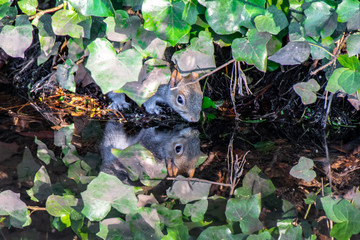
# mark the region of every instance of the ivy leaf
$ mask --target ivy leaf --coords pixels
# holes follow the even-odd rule
[[[86,16],[93,16],[104,17],[113,16],[114,14],[114,10],[110,0],[89,0],[85,1],[81,0],[69,0],[69,3],[79,12],[83,15]]]
[[[313,160],[305,157],[301,157],[299,160],[298,164],[295,165],[290,171],[290,175],[294,176],[292,177],[300,178],[308,182],[312,181],[315,178],[316,174],[312,169],[314,165],[314,164]]]
[[[347,200],[343,199],[334,199],[333,200],[331,196],[327,196],[320,199],[324,210],[328,218],[336,223],[331,230],[330,235],[331,236],[341,240],[350,239],[351,236],[360,232],[360,210],[351,205]]]
[[[184,0],[185,6],[182,16],[182,19],[186,21],[188,24],[193,25],[196,23],[197,18],[198,14],[203,14],[205,10],[196,0]]]
[[[132,240],[133,238],[132,233],[131,235],[130,227],[129,223],[125,221],[120,218],[108,218],[103,220],[102,220],[99,225],[100,225],[100,230],[96,235],[101,238],[104,239],[115,239]]]
[[[210,32],[201,31],[198,38],[196,37],[191,39],[191,42],[189,47],[183,50],[177,51],[173,54],[172,60],[178,67],[180,73],[182,74],[191,72],[198,69],[202,72],[205,70],[213,69],[217,66],[215,65],[214,52],[214,47]]]
[[[193,203],[187,203],[184,210],[184,215],[186,216],[190,216],[192,222],[199,222],[204,220],[204,216],[207,210],[208,206],[208,200],[206,199],[202,199]]]
[[[88,45],[89,52],[90,52],[85,67],[91,71],[91,75],[100,87],[103,93],[106,93],[113,90],[117,90],[121,88],[126,82],[137,81],[142,65],[142,56],[137,52],[133,49],[127,50],[116,55],[116,53],[113,47],[110,42],[105,39],[99,39],[99,38]]]
[[[136,37],[137,30],[139,29],[141,22],[138,16],[129,16],[126,11],[122,10],[117,10],[115,14],[115,17],[108,17],[103,21],[107,24],[106,33],[107,38],[112,41],[124,42]]]
[[[17,2],[21,11],[25,13],[25,14],[29,16],[32,15],[36,14],[36,9],[38,5],[38,1],[36,0],[22,0]]]
[[[67,59],[65,63],[57,65],[56,79],[58,83],[59,83],[61,87],[70,91],[75,92],[76,88],[76,84],[74,78],[74,73],[77,71],[78,67],[71,59]]]
[[[5,216],[9,216],[10,218],[10,225],[16,228],[22,228],[28,225],[30,225],[31,221],[27,208],[26,204],[20,199],[20,194],[15,193],[11,190],[7,190],[0,193],[0,215]]]
[[[304,12],[306,16],[304,23],[304,25],[307,35],[313,37],[319,37],[321,30],[324,34],[323,38],[330,35],[335,31],[337,25],[336,16],[332,14],[333,10],[326,2],[313,2]]]
[[[168,208],[161,205],[155,205],[155,207],[160,218],[162,223],[164,223],[167,227],[171,227],[173,228],[181,226],[184,224],[182,218],[183,216],[181,211],[180,210],[176,210],[168,209]]]
[[[239,31],[241,26],[248,28],[254,28],[253,20],[256,16],[260,15],[264,15],[266,11],[264,8],[264,1],[248,1],[240,0],[242,1],[234,0],[215,0],[205,2],[206,8],[205,17],[211,28],[218,34],[231,34]]]
[[[358,32],[357,34],[353,34],[348,37],[347,42],[347,50],[349,57],[355,56],[356,55],[360,53],[360,35]],[[360,23],[360,19],[359,17],[359,21]]]
[[[290,42],[285,46],[278,51],[273,55],[268,58],[270,60],[278,63],[282,65],[295,65],[300,64],[308,59],[310,54],[310,47],[308,43],[306,42],[301,41],[297,41],[295,42]]]
[[[147,31],[142,25],[138,30],[136,37],[132,39],[132,46],[145,58],[150,57],[160,59],[162,59],[164,55],[165,50],[167,46],[167,42],[160,39],[160,38],[156,37],[155,33],[151,31]]]
[[[145,21],[144,28],[150,31],[154,31],[159,38],[169,42],[173,46],[178,43],[187,43],[188,41],[190,30],[191,28],[189,24],[182,20],[182,16],[185,6],[184,2],[181,0],[144,0],[142,7],[142,11],[143,17]]]
[[[51,215],[55,217],[61,217],[68,216],[73,220],[78,220],[83,218],[83,215],[77,211],[75,207],[79,204],[79,200],[73,196],[71,195],[60,196],[56,195],[52,195],[47,198],[46,205],[46,211]]]
[[[197,239],[198,240],[216,240],[220,239],[235,240],[243,240],[247,239],[248,235],[244,234],[238,234],[234,235],[232,234],[230,229],[225,225],[223,226],[212,226],[207,228],[203,231],[201,233]]]
[[[130,186],[123,184],[117,177],[102,172],[88,185],[87,190],[81,193],[82,198],[84,202],[84,207],[82,212],[89,220],[94,221],[99,221],[103,219],[108,213],[112,207],[121,213],[127,214],[132,213],[137,211],[137,199],[135,195],[134,188]]]
[[[126,217],[126,221],[130,223],[130,228],[132,233],[134,237],[133,239],[146,239],[150,236],[154,239],[160,239],[164,236],[161,230],[161,224],[159,216],[155,208],[141,208],[138,212],[132,215],[127,215]]]
[[[37,137],[35,137],[35,142],[38,146],[37,153],[37,157],[41,160],[47,165],[50,163],[50,159],[56,160],[56,159],[55,155],[53,151],[48,149],[46,145],[40,140],[37,139]]]
[[[345,92],[345,90],[340,86],[338,82],[340,77],[343,72],[347,70],[346,68],[338,68],[336,69],[335,69],[330,78],[328,81],[327,85],[325,90],[330,92],[335,93],[338,91]]]
[[[50,14],[45,14],[39,18],[35,23],[33,20],[33,24],[38,28],[39,32],[38,32],[40,44],[41,48],[47,57],[50,54],[55,43],[56,37],[54,31],[53,33],[52,24],[52,19]]]
[[[261,15],[257,16],[254,20],[256,28],[259,32],[268,32],[274,35],[278,34],[283,29],[288,26],[288,21],[284,13],[276,8],[273,4],[266,10],[265,15]]]
[[[74,38],[90,38],[91,18],[89,17],[84,16],[74,11],[70,10],[65,10],[64,9],[57,11],[52,17],[52,24],[53,30],[56,35],[62,35],[60,36],[68,35]]]
[[[320,86],[315,79],[311,79],[307,82],[301,82],[294,85],[293,86],[294,91],[301,97],[301,100],[304,105],[311,104],[315,102],[317,98],[316,93],[320,88]]]
[[[338,83],[345,91],[345,92],[349,94],[353,94],[354,93],[360,89],[360,81],[359,83],[360,75],[360,71],[358,71],[346,69],[347,70],[343,71],[339,77]]]
[[[343,54],[345,55],[340,55],[337,60],[338,60],[341,65],[348,69],[356,71],[360,71],[360,63],[359,58],[358,60],[356,56],[349,57],[347,54]]]
[[[266,46],[267,42],[271,39],[270,33],[258,32],[254,29],[250,29],[247,34],[247,38],[238,38],[233,41],[232,46],[232,53],[234,58],[238,61],[244,61],[249,64],[254,64],[258,69],[262,71],[266,71],[267,61],[267,51]]]
[[[29,46],[31,45],[32,41],[32,32],[33,28],[31,24],[28,19],[28,17],[24,15],[21,15],[16,18],[15,25],[16,26],[6,25],[1,29],[0,36],[0,46],[9,56],[14,57],[24,57],[24,53]]]
[[[212,184],[197,182],[177,181],[175,180],[172,187],[166,191],[169,198],[180,199],[181,203],[185,204],[187,203],[195,200],[206,199],[208,196],[211,185]],[[179,178],[184,179],[184,177],[180,176],[176,177]]]
[[[30,150],[29,149],[28,147],[25,147],[23,155],[23,158],[21,163],[17,165],[17,170],[18,180],[21,181],[27,180],[30,177],[32,181],[37,171],[39,170],[40,166],[37,162],[35,162]]]
[[[360,10],[357,12],[348,20],[346,25],[348,30],[351,31],[352,31],[360,29]]]
[[[0,3],[0,21],[4,16],[5,18],[6,14],[10,7],[12,1],[8,0],[1,0]]]
[[[47,198],[51,193],[52,192],[50,178],[44,166],[42,166],[35,175],[34,181],[34,185],[31,189],[27,190],[27,194],[30,196],[31,200],[38,202],[47,199]]]
[[[338,21],[341,22],[346,22],[351,18],[358,13],[359,13],[359,10],[360,4],[358,0],[343,0],[338,6],[337,10],[336,11],[338,15]]]
[[[251,234],[252,233],[263,229],[263,226],[259,219],[261,208],[261,194],[257,194],[249,197],[229,199],[226,208],[225,214],[227,219],[231,221],[235,221],[240,222],[240,226],[243,233]]]

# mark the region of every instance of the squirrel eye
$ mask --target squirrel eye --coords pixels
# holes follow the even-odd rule
[[[176,144],[174,148],[176,154],[181,155],[183,152],[183,145],[181,144]]]
[[[183,96],[182,95],[178,95],[177,98],[177,103],[180,105],[184,105],[185,104],[185,100]]]

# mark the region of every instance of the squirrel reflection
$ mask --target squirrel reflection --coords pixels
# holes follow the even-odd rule
[[[184,128],[177,126],[174,129],[154,127],[139,130],[135,133],[127,133],[124,128],[124,124],[117,122],[108,122],[104,132],[104,137],[100,148],[103,161],[101,165],[101,171],[117,176],[123,183],[134,184],[129,176],[129,167],[127,168],[130,159],[132,166],[143,169],[140,171],[157,172],[162,176],[156,176],[162,178],[166,177],[166,172],[159,173],[162,166],[166,167],[169,176],[176,176],[179,174],[187,173],[189,177],[193,177],[197,161],[200,155],[200,143],[198,130],[194,129],[190,127]],[[135,153],[128,158],[117,157],[112,153],[112,149],[116,149],[123,150],[136,144],[138,143],[146,149],[150,151],[155,158],[156,164],[147,164],[143,155]],[[143,168],[150,168],[153,167],[155,169],[145,169]]]

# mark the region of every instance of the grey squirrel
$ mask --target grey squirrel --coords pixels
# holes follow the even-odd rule
[[[181,117],[190,122],[199,122],[203,95],[199,82],[186,85],[188,83],[198,78],[198,73],[192,73],[184,77],[176,70],[174,70],[168,83],[159,85],[155,94],[145,101],[143,105],[148,113],[153,114],[160,114],[162,110],[158,103],[166,104],[181,116]],[[118,110],[122,110],[125,108],[129,108],[130,104],[126,102],[124,93],[109,92],[108,96],[112,101],[110,108]],[[138,90],[145,89],[147,83],[145,80],[140,83],[136,82],[138,84],[134,87]]]
[[[103,160],[100,169],[102,171],[114,175],[127,184],[132,184],[126,165],[131,164],[132,171],[153,173],[157,171],[158,176],[163,178],[167,175],[165,169],[165,175],[159,173],[161,166],[162,162],[166,167],[167,171],[170,176],[175,176],[186,173],[190,177],[194,177],[196,163],[199,158],[201,153],[200,148],[199,131],[190,127],[182,128],[178,126],[172,129],[155,127],[147,128],[142,129],[134,134],[127,134],[124,128],[124,124],[117,122],[108,122],[105,128],[103,140],[100,146],[100,150]],[[127,157],[129,159],[116,157],[112,152],[112,149],[118,149],[123,150],[135,144],[139,143],[145,148],[150,151],[158,163],[156,164],[147,164],[143,155],[134,153]],[[142,169],[147,167],[155,169]]]

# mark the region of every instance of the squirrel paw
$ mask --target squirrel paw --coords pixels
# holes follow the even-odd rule
[[[110,109],[112,109],[120,111],[124,109],[126,109],[130,108],[131,104],[127,102],[126,102],[125,98],[125,94],[123,93],[119,93],[111,92],[106,95],[111,99],[112,103],[107,107]]]
[[[155,114],[158,115],[163,112],[162,108],[159,106],[155,104],[150,104],[147,102],[146,102],[142,105],[144,106],[146,111],[151,114]]]

